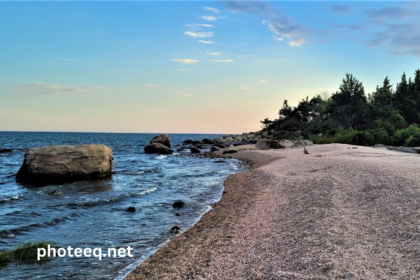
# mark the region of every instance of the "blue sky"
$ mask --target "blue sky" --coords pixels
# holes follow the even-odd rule
[[[238,133],[259,130],[262,118],[276,118],[285,98],[293,105],[306,96],[311,97],[323,91],[336,92],[347,71],[361,80],[368,94],[388,75],[394,85],[399,81],[403,71],[410,77],[420,65],[420,2],[356,2],[334,1],[286,2],[204,1],[182,2],[0,2],[0,130],[37,131],[58,131],[208,133]]]

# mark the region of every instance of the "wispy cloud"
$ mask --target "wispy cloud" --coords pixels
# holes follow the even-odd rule
[[[274,39],[277,41],[283,41],[284,38],[280,37],[274,36]]]
[[[249,87],[247,86],[242,86],[241,89],[244,90],[249,90]]]
[[[210,7],[202,7],[205,9],[211,11],[215,13],[219,13],[220,11],[218,9]]]
[[[229,11],[234,12],[239,12],[262,16],[266,17],[270,20],[263,20],[262,23],[264,24],[268,24],[268,27],[273,33],[282,37],[286,37],[291,39],[290,46],[301,46],[304,41],[305,43],[304,34],[309,33],[309,29],[303,26],[296,23],[288,17],[283,15],[280,11],[273,9],[268,3],[264,2],[233,1],[224,1],[223,4]]]
[[[343,13],[352,11],[353,9],[352,7],[344,5],[332,5],[331,7],[331,11],[335,13]]]
[[[303,44],[305,43],[305,39],[301,38],[294,40],[288,43],[290,45],[293,47],[299,47]]]
[[[199,40],[199,43],[208,44],[214,44],[214,42],[213,41]]]
[[[263,79],[258,82],[265,83],[269,81],[266,79],[266,78],[265,76]]]
[[[199,24],[193,23],[195,24],[186,24],[186,26],[194,28],[203,27],[214,27],[214,25],[210,24]]]
[[[100,90],[104,89],[104,87],[96,86],[64,86],[57,84],[35,83],[31,83],[33,84],[29,84],[19,85],[15,86],[15,89],[26,92],[36,93],[43,94],[49,94],[70,93],[94,93]]]
[[[209,21],[216,21],[217,19],[217,17],[211,16],[203,16],[202,19]]]
[[[178,90],[177,92],[180,96],[185,97],[191,97],[191,94],[189,94],[182,90]]]
[[[382,18],[399,19],[403,19],[414,16],[418,17],[419,15],[418,11],[416,11],[409,9],[401,7],[391,7],[389,8],[385,8],[377,10],[373,10],[365,11],[366,14],[372,18]]]
[[[199,38],[212,37],[213,35],[213,33],[211,32],[200,32],[196,33],[194,32],[188,31],[183,34],[185,34],[190,36],[194,38]]]
[[[229,63],[234,61],[230,59],[226,59],[228,60],[212,60],[210,61],[216,62]]]
[[[211,52],[210,55],[219,55],[222,53],[218,52]]]
[[[158,85],[151,84],[147,84],[144,86],[149,87],[158,87]]]
[[[193,64],[198,62],[198,60],[194,59],[172,59],[172,61],[173,61],[186,64]]]

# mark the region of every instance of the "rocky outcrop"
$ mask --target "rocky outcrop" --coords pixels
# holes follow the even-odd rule
[[[16,181],[35,185],[57,183],[64,183],[81,180],[111,177],[113,165],[113,158],[112,151],[108,146],[102,145],[95,145],[90,145],[49,146],[28,149],[21,167],[16,176]]]
[[[193,142],[193,140],[189,139],[186,140],[182,142],[183,145],[192,144]]]
[[[165,145],[165,146],[170,148],[171,147],[169,135],[167,134],[160,134],[160,135],[153,137],[149,144],[158,143]]]
[[[200,142],[204,143],[202,144],[213,145],[217,143],[212,139],[209,139],[205,138]]]
[[[262,139],[257,142],[256,147],[261,150],[276,149],[284,149],[285,147],[276,141],[272,140]]]
[[[166,146],[160,143],[152,143],[144,148],[144,152],[147,153],[167,154],[172,154],[173,152],[173,150]]]
[[[212,147],[211,147],[210,151],[213,152],[218,151],[221,149],[218,147],[214,146]]]

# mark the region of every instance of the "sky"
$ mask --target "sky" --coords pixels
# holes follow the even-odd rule
[[[420,66],[420,2],[302,1],[251,2],[241,1],[219,1],[103,2],[89,1],[67,2],[0,2],[0,131],[50,131],[168,133],[243,133],[261,129],[260,121],[266,118],[276,119],[285,98],[292,107],[307,96],[312,97],[322,92],[332,93],[337,91],[346,73],[350,73],[363,82],[366,93],[372,93],[387,75],[396,86],[404,71],[410,78]]]

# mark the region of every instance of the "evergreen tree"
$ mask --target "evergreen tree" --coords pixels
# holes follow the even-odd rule
[[[339,125],[345,128],[355,128],[356,125],[362,123],[362,118],[365,113],[366,109],[367,100],[362,83],[359,81],[351,74],[346,73],[346,76],[343,80],[340,86],[339,91],[332,95],[332,112]]]

